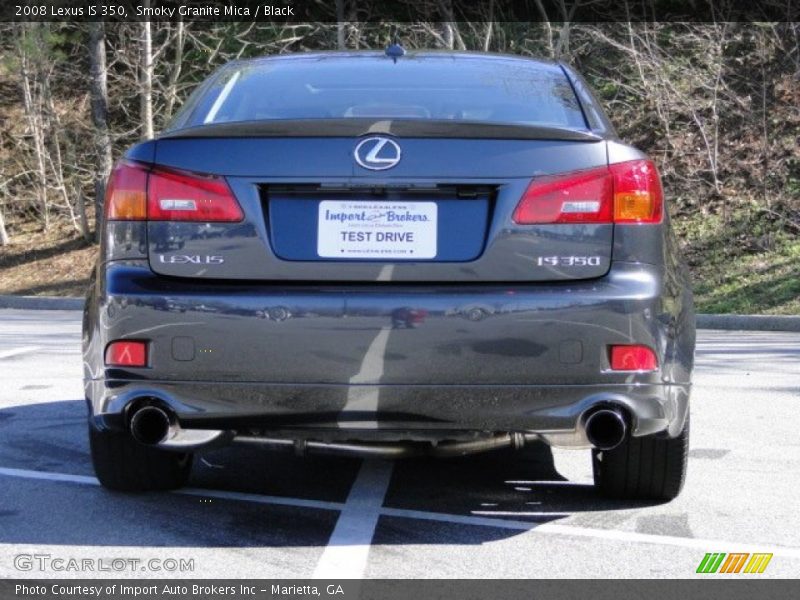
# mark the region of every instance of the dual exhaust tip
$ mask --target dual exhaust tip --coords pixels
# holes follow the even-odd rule
[[[614,407],[598,408],[590,413],[584,420],[584,428],[587,439],[594,448],[605,451],[612,450],[624,442],[628,434],[628,422],[624,413],[618,408]]]
[[[157,445],[168,440],[177,433],[178,427],[176,417],[165,409],[155,405],[146,405],[133,412],[129,425],[131,435],[138,442],[145,445]]]
[[[584,418],[584,430],[588,441],[596,449],[607,451],[615,448],[625,441],[628,434],[628,422],[624,413],[617,407],[604,407],[592,411]],[[166,409],[156,405],[146,405],[133,412],[129,424],[130,432],[134,439],[143,445],[158,445],[174,437],[178,432],[178,425],[176,416]]]

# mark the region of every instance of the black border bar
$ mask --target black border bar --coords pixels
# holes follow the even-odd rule
[[[534,580],[300,580],[242,579],[238,580],[180,579],[116,579],[96,580],[44,579],[36,580],[16,579],[0,580],[0,595],[3,599],[70,600],[302,600],[406,600],[411,597],[420,600],[429,598],[467,600],[574,600],[580,598],[603,600],[647,599],[704,600],[783,600],[800,595],[800,580],[769,580],[750,575],[731,579],[703,576],[689,580]],[[170,590],[179,593],[165,593],[165,585]],[[123,586],[128,586],[129,592],[123,594]],[[30,591],[38,588],[39,593]]]
[[[150,0],[148,13],[147,0],[1,0],[0,5],[0,21],[8,22],[55,21],[98,21],[119,22],[150,21],[248,22],[283,23],[348,21],[353,22],[441,22],[452,21],[543,22],[627,22],[658,21],[691,22],[753,21],[774,22],[798,21],[800,0],[607,0]]]

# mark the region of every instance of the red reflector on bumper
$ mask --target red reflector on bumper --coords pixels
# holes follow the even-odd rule
[[[612,370],[627,371],[649,371],[656,370],[658,366],[656,356],[652,349],[641,345],[617,345],[611,346],[610,361]]]
[[[109,344],[106,349],[105,356],[105,365],[110,366],[141,367],[145,367],[147,363],[147,343],[143,341],[116,341]]]

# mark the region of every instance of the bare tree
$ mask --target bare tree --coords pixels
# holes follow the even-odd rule
[[[140,76],[141,91],[140,95],[141,107],[142,134],[145,139],[152,139],[154,135],[153,116],[153,59],[151,25],[150,20],[142,21],[141,28],[141,67]],[[144,7],[150,8],[150,0],[144,0]]]
[[[90,91],[91,99],[91,113],[94,132],[94,143],[96,154],[96,161],[94,175],[96,236],[99,242],[100,226],[102,220],[106,182],[110,174],[112,166],[112,152],[111,139],[107,122],[108,100],[106,57],[105,26],[103,22],[89,22]],[[83,195],[79,193],[79,202],[83,202]]]
[[[494,0],[490,0],[488,8],[488,18],[486,22],[486,28],[482,47],[484,52],[488,52],[491,47],[492,38],[494,30]]]
[[[175,38],[175,51],[169,78],[169,82],[165,94],[165,106],[164,111],[166,119],[171,116],[178,97],[177,90],[180,77],[183,66],[183,58],[185,42],[185,25],[183,19],[180,17],[176,25]]]
[[[42,85],[42,102],[44,114],[44,119],[47,125],[46,129],[49,133],[50,147],[46,153],[47,162],[52,176],[53,186],[60,194],[63,201],[63,206],[68,212],[72,224],[87,240],[89,236],[85,215],[79,220],[76,215],[71,199],[71,194],[64,173],[64,164],[60,138],[63,130],[53,97],[52,91],[47,79]],[[81,211],[85,212],[84,206]]]
[[[555,56],[555,51],[553,31],[549,17],[541,0],[534,0],[542,20],[546,33],[547,47],[550,57]]]
[[[0,202],[0,246],[9,245],[10,239],[5,226],[4,208],[2,202]],[[4,192],[0,196],[1,199],[5,194],[6,182],[4,172],[4,168],[0,165],[0,182],[0,192]]]
[[[2,207],[0,207],[0,246],[6,246],[10,241],[5,225],[5,221],[3,213]]]
[[[345,32],[346,24],[344,18],[344,0],[336,0],[336,4],[337,34],[337,48],[343,51],[346,47],[346,30]]]
[[[35,163],[35,180],[38,196],[43,229],[48,230],[50,222],[49,215],[46,148],[45,143],[45,129],[43,119],[43,109],[41,99],[41,85],[44,78],[41,65],[41,57],[43,38],[42,29],[48,25],[44,23],[22,23],[19,42],[20,56],[19,63],[24,102],[24,109],[30,136],[33,142]]]
[[[437,0],[443,16],[445,16],[446,21],[442,23],[444,43],[445,47],[449,49],[466,50],[466,45],[459,31],[455,18],[453,10],[452,0]]]

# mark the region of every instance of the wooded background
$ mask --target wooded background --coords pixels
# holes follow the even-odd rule
[[[800,23],[571,23],[567,22],[311,23],[284,25],[265,23],[205,23],[180,21],[152,23],[0,23],[0,245],[0,253],[19,258],[12,249],[35,239],[50,246],[62,239],[77,240],[68,248],[88,247],[95,239],[96,207],[113,162],[130,143],[152,136],[167,122],[193,87],[230,59],[290,52],[344,49],[383,49],[390,41],[394,27],[406,48],[490,51],[566,60],[584,74],[605,106],[621,137],[647,152],[659,164],[675,223],[701,294],[712,309],[800,313],[800,242]],[[735,277],[745,277],[749,289],[743,297],[723,293],[738,286]],[[761,289],[777,285],[773,302]],[[4,267],[18,263],[0,258],[0,278]]]

